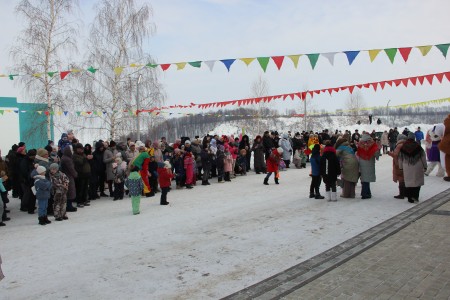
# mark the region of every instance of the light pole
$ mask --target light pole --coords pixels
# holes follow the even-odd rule
[[[389,128],[389,104],[391,100],[390,99],[387,103],[387,117],[388,121],[387,124]]]
[[[137,86],[136,103],[136,122],[137,136],[137,140],[140,140],[140,128],[139,111],[140,107],[139,90],[139,86],[142,76],[140,73],[137,80]]]

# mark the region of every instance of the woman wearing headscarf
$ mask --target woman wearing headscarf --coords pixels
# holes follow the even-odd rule
[[[369,134],[365,133],[360,139],[357,145],[357,156],[359,160],[359,168],[361,176],[361,180],[362,188],[361,193],[362,199],[370,199],[372,195],[370,188],[370,182],[376,182],[375,165],[375,160],[378,160],[380,153],[380,149],[373,139]]]
[[[403,145],[407,138],[405,135],[401,134],[400,133],[397,137],[397,143],[395,148],[393,152],[390,152],[387,154],[393,158],[393,181],[397,183],[398,182],[399,194],[400,195],[394,196],[394,198],[399,199],[404,199],[406,190],[405,185],[403,173],[403,170],[400,169],[398,162],[398,156]]]
[[[343,182],[343,186],[342,193],[339,197],[346,198],[355,198],[355,190],[356,184],[359,178],[359,164],[353,149],[348,141],[347,136],[344,135],[344,137],[339,137],[335,145],[336,149],[336,153],[340,163],[341,169],[341,178]]]
[[[408,198],[408,202],[413,203],[417,203],[419,198],[420,189],[423,184],[424,186],[424,174],[427,168],[426,156],[424,151],[420,144],[415,141],[415,137],[414,133],[410,132],[407,139],[404,143],[400,150],[398,158],[399,169],[403,170],[406,190],[406,195]]]

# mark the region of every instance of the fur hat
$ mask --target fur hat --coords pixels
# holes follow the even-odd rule
[[[36,169],[36,170],[38,174],[42,174],[46,172],[46,168],[43,166],[38,166]]]
[[[278,147],[277,150],[279,154],[282,154],[283,153],[283,149],[280,147]]]
[[[409,132],[407,136],[407,139],[411,140],[415,140],[415,134],[413,132]]]
[[[48,154],[48,151],[43,148],[39,148],[38,150],[37,148],[37,155],[41,156],[42,157],[47,154]]]
[[[171,169],[171,165],[169,161],[167,160],[165,161],[164,162],[164,168]]]
[[[402,140],[406,140],[407,138],[408,137],[402,134],[399,134],[397,137],[397,142]]]
[[[365,142],[367,142],[371,140],[372,139],[370,135],[368,134],[363,134],[361,138],[360,137],[360,141]]]
[[[135,145],[137,149],[138,148],[143,147],[146,145],[141,141],[136,141]]]
[[[186,140],[185,143],[185,145],[191,145],[191,141],[190,140]]]
[[[56,163],[52,163],[49,168],[50,170],[54,170],[53,169],[59,170],[59,165]]]

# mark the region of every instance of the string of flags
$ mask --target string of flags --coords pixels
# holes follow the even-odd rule
[[[208,108],[222,108],[229,105],[235,105],[239,106],[255,104],[262,102],[268,103],[274,100],[291,98],[289,99],[293,100],[297,98],[305,102],[308,94],[312,98],[317,94],[326,93],[328,92],[330,96],[335,93],[347,90],[351,93],[357,88],[361,89],[365,88],[368,89],[373,88],[376,92],[378,88],[383,89],[387,86],[396,87],[403,85],[407,88],[410,84],[414,86],[417,84],[423,85],[425,81],[432,85],[435,81],[442,83],[444,77],[450,82],[450,71],[440,73],[417,76],[383,81],[331,88],[299,92],[277,95],[235,100],[215,102],[200,104],[192,103],[189,105],[177,105],[149,108],[151,109],[133,110],[115,110],[110,112],[104,111],[79,111],[71,112],[67,111],[39,110],[35,111],[25,110],[0,110],[0,115],[7,113],[33,113],[49,115],[66,116],[70,114],[80,116],[102,116],[113,113],[127,113],[131,116],[144,113],[157,116],[162,113],[165,114],[164,110],[176,109],[193,108],[207,109]],[[416,103],[416,106],[448,102],[448,98]],[[392,107],[403,107],[401,106],[390,106]],[[174,113],[167,113],[170,115]]]
[[[0,110],[0,115],[4,115],[6,113],[13,113],[17,114],[22,113],[33,113],[49,115],[66,116],[73,114],[80,116],[94,117],[109,114],[105,111],[77,111],[73,112],[65,111],[44,111],[18,110],[6,109],[4,110]],[[142,111],[139,113],[146,112],[150,115],[156,116],[161,115],[171,116],[172,115],[195,116],[201,115],[202,116],[227,117],[269,117],[258,114],[242,114],[210,113],[191,113],[171,112],[155,109],[149,110]],[[438,99],[418,102],[390,106],[389,109],[426,106],[439,104],[450,103],[450,97]],[[336,113],[310,112],[306,115],[316,117],[326,115],[348,113],[356,111],[371,111],[376,109],[385,108],[385,106],[373,106],[375,107],[370,107],[347,110],[338,109],[334,112]],[[277,118],[305,117],[304,114],[291,114],[287,115],[270,115],[270,117]],[[131,116],[135,116],[138,111],[125,110],[121,112],[127,113]]]
[[[134,63],[124,66],[117,66],[113,68],[114,73],[119,75],[127,68],[161,68],[162,71],[166,71],[173,66],[178,70],[183,70],[187,66],[194,68],[200,68],[205,65],[212,71],[216,63],[219,62],[223,64],[229,72],[232,65],[236,62],[241,62],[248,66],[256,61],[265,73],[270,62],[272,62],[279,71],[286,59],[290,60],[295,68],[297,68],[300,58],[303,57],[308,59],[313,70],[314,70],[320,57],[326,58],[333,67],[334,65],[335,56],[344,54],[350,66],[360,54],[362,52],[367,52],[371,63],[378,57],[380,53],[385,53],[392,65],[399,53],[405,63],[408,61],[411,52],[414,48],[421,53],[423,57],[427,55],[433,47],[440,51],[445,59],[447,55],[450,43],[442,44],[391,48],[364,50],[355,50],[320,53],[315,53],[288,55],[283,55],[256,57],[237,58],[212,60],[169,63],[164,63],[160,64],[150,63],[144,64]],[[31,75],[14,73],[8,74],[0,74],[0,78],[8,78],[13,81],[15,77],[24,76],[42,77],[47,76],[51,77],[58,76],[62,81],[71,73],[89,72],[95,74],[99,69],[92,66],[86,69],[78,69],[74,68],[69,70],[36,73]]]

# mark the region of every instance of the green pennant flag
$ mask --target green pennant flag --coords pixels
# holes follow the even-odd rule
[[[189,62],[187,63],[193,67],[200,68],[201,66],[201,61],[196,61],[192,62]]]
[[[14,75],[12,74],[8,76],[10,80],[14,80],[14,76],[18,76],[19,75]]]
[[[76,111],[77,116],[80,116],[81,112],[80,111]]]
[[[92,73],[94,74],[98,69],[94,68],[92,66],[87,69],[87,70]]]
[[[47,74],[51,77],[55,76],[53,75],[59,72],[48,72]]]
[[[156,64],[150,63],[149,62],[146,66],[150,68],[155,68],[159,65]]]
[[[450,44],[438,44],[440,45],[435,45],[441,52],[445,58],[446,58],[446,57]]]
[[[396,48],[387,48],[389,49],[384,49],[385,52],[389,58],[392,64],[394,63],[394,60],[398,49]]]
[[[313,70],[314,70],[315,67],[318,60],[320,54],[318,53],[314,53],[316,54],[307,54],[307,55],[309,59]]]
[[[267,66],[270,59],[270,57],[257,57],[257,59],[264,72],[266,72]]]

